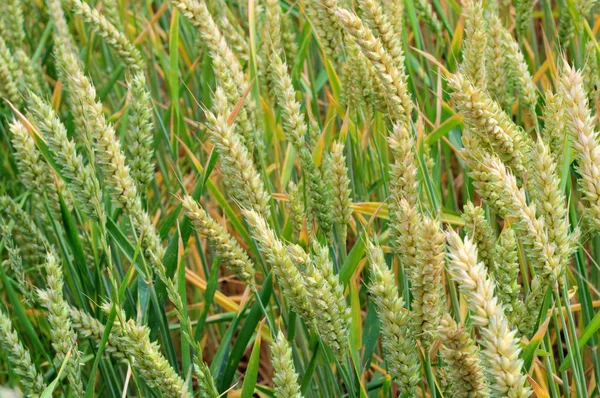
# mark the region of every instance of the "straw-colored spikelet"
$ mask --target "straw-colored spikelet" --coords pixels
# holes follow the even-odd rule
[[[287,188],[288,196],[288,205],[290,221],[292,225],[293,235],[297,240],[301,235],[305,219],[305,212],[304,201],[302,196],[302,192],[300,192],[298,186],[294,183],[290,181]]]
[[[472,133],[477,134],[478,141],[485,145],[489,145],[491,151],[497,153],[506,164],[511,167],[516,175],[521,176],[525,171],[524,165],[525,161],[524,157],[527,152],[522,135],[518,128],[496,102],[492,100],[487,92],[475,86],[463,74],[456,74],[448,80],[450,86],[454,91],[451,96],[455,100],[457,108],[465,115],[465,121]]]
[[[459,398],[473,398],[477,397],[481,398],[489,396],[489,391],[484,378],[483,372],[478,350],[475,345],[464,325],[458,325],[449,314],[445,314],[440,323],[439,330],[439,334],[443,345],[442,356],[448,364],[449,375],[453,380],[454,391],[452,396]]]
[[[417,177],[417,172],[415,152],[416,145],[408,125],[402,122],[396,122],[393,126],[388,142],[394,158],[394,162],[390,171],[390,187],[391,195],[397,199],[404,198],[411,205],[417,207],[419,199],[417,190],[418,186]]]
[[[518,98],[523,105],[529,108],[533,113],[538,98],[537,89],[530,73],[526,62],[518,44],[509,32],[503,28],[502,35],[505,51],[505,57],[506,61],[505,66],[509,73],[509,77],[515,86]]]
[[[535,204],[527,204],[525,192],[517,186],[516,178],[507,170],[505,166],[497,157],[484,154],[474,154],[467,151],[467,163],[472,170],[470,174],[474,181],[474,185],[480,194],[499,215],[505,218],[509,217],[518,219],[514,225],[522,234],[523,241],[529,246],[527,253],[537,274],[543,276],[546,283],[552,285],[563,271],[560,258],[556,251],[556,245],[550,241],[543,217],[536,217]]]
[[[544,127],[542,131],[542,136],[544,140],[550,148],[557,170],[559,174],[563,166],[564,152],[565,145],[568,138],[566,132],[567,116],[565,115],[566,107],[564,100],[560,95],[547,92],[545,96],[546,103],[544,109]]]
[[[486,376],[489,382],[492,396],[497,397],[528,397],[531,393],[527,381],[527,377],[522,372],[523,360],[519,358],[520,347],[514,331],[510,331],[502,306],[498,303],[494,293],[494,283],[488,276],[482,263],[477,261],[477,249],[467,236],[463,242],[457,233],[451,230],[447,234],[450,261],[449,268],[452,278],[458,283],[460,292],[465,296],[471,314],[472,323],[479,328],[482,348],[481,355],[486,371]]]
[[[337,275],[333,273],[333,265],[329,257],[327,246],[317,246],[315,249],[316,253],[311,257],[306,267],[306,287],[309,293],[311,305],[314,311],[314,317],[318,332],[322,339],[341,361],[348,349],[348,326],[350,322],[350,312],[343,293],[344,289]]]
[[[385,50],[381,41],[375,37],[372,31],[363,24],[357,15],[349,11],[340,8],[336,8],[335,13],[336,17],[339,22],[349,34],[353,37],[363,53],[373,65],[377,74],[386,90],[386,98],[389,108],[390,117],[394,120],[402,119],[406,121],[410,120],[413,105],[412,100],[408,92],[406,77],[403,73],[395,64],[393,57]]]
[[[508,111],[513,104],[512,87],[508,78],[508,72],[505,66],[506,51],[503,42],[503,27],[501,19],[495,14],[490,14],[487,19],[488,25],[488,31],[486,51],[486,68],[487,88],[492,96],[501,106],[504,110]]]
[[[244,250],[239,245],[235,239],[230,235],[222,225],[217,222],[202,208],[198,204],[191,196],[185,196],[182,201],[183,207],[187,215],[196,229],[199,233],[206,236],[210,242],[216,255],[220,257],[226,265],[238,278],[246,283],[252,290],[256,289],[254,278],[255,270],[252,262]]]
[[[411,284],[412,299],[411,304],[411,318],[415,332],[422,342],[427,350],[436,336],[437,329],[445,307],[443,276],[444,268],[444,236],[440,229],[440,222],[423,216],[422,225],[418,228],[416,265],[407,271]]]
[[[380,319],[381,325],[382,342],[388,367],[389,374],[393,377],[401,392],[409,395],[415,393],[416,387],[420,379],[420,366],[417,349],[411,324],[408,310],[404,308],[404,303],[398,292],[395,282],[395,276],[387,266],[381,248],[367,240],[367,254],[371,267],[371,279],[368,286],[369,291],[374,302]]]
[[[32,361],[29,350],[23,345],[19,338],[17,333],[13,328],[12,322],[6,313],[0,308],[0,345],[5,353],[7,354],[11,370],[20,377],[20,381],[24,388],[26,393],[30,396],[41,396],[45,389],[46,385],[42,376],[37,370],[35,365]]]
[[[503,305],[505,314],[510,324],[514,324],[517,316],[522,310],[523,303],[519,296],[521,289],[518,278],[519,274],[519,263],[517,249],[517,242],[515,233],[513,229],[508,228],[501,234],[497,244],[494,248],[493,254],[494,272],[493,276],[496,283],[496,293],[498,298]]]
[[[483,90],[486,88],[486,77],[485,58],[481,55],[486,53],[487,47],[487,38],[485,22],[483,15],[483,5],[481,0],[467,0],[465,8],[465,37],[463,48],[463,62],[461,65],[461,72],[468,77],[475,86]]]
[[[131,72],[135,73],[141,71],[144,66],[144,62],[140,53],[126,37],[126,36],[117,29],[108,19],[95,9],[91,8],[88,4],[81,0],[68,0],[68,4],[77,15],[81,16],[83,20],[90,24],[96,33],[106,41],[120,57]]]
[[[62,364],[67,354],[71,354],[69,361],[63,365],[71,387],[75,396],[83,397],[83,386],[80,378],[81,368],[81,353],[78,349],[77,337],[71,325],[68,306],[63,297],[63,278],[61,266],[55,257],[53,253],[48,253],[46,258],[45,269],[47,274],[46,279],[46,289],[38,291],[38,296],[42,305],[48,309],[48,320],[50,325],[50,329],[52,345],[56,352],[56,359],[57,363]]]
[[[303,114],[300,109],[300,104],[295,98],[295,92],[285,64],[274,51],[271,55],[271,69],[276,76],[273,80],[275,84],[274,90],[280,108],[282,112],[283,126],[286,136],[298,152],[305,177],[305,185],[308,189],[311,200],[310,204],[315,211],[319,227],[326,236],[330,236],[332,228],[331,197],[325,179],[317,168],[306,142],[307,125]]]
[[[198,31],[203,41],[206,45],[213,60],[213,66],[218,86],[223,87],[230,108],[233,108],[244,95],[247,87],[240,62],[228,45],[226,40],[214,21],[204,1],[200,0],[169,0],[170,4],[178,9]],[[245,100],[236,117],[237,128],[247,147],[251,152],[255,144],[256,132],[256,112],[254,102],[248,99]]]
[[[131,174],[138,184],[141,190],[151,182],[154,176],[154,172],[155,166],[152,160],[153,156],[153,138],[152,105],[150,95],[145,86],[146,83],[144,73],[137,73],[132,79],[129,91],[129,97],[131,110],[129,127],[127,131],[127,148],[130,155],[130,160]]]
[[[556,246],[556,253],[561,262],[561,267],[566,267],[569,262],[571,254],[576,250],[577,232],[572,236],[569,232],[569,228],[567,216],[567,206],[565,197],[560,187],[560,182],[556,170],[556,165],[551,157],[550,150],[546,144],[541,140],[536,143],[535,150],[531,152],[533,169],[531,175],[531,182],[528,187],[539,214],[543,217],[548,236],[549,241]]]
[[[496,242],[495,234],[485,216],[485,211],[480,206],[474,206],[472,202],[469,201],[464,207],[462,217],[465,223],[465,231],[473,240],[477,247],[478,253],[478,257],[485,265],[488,271],[494,271],[494,249]]]
[[[298,382],[299,377],[295,370],[292,357],[292,350],[283,333],[279,330],[277,337],[271,345],[271,362],[273,369],[274,396],[277,398],[301,398],[300,386]]]
[[[255,168],[251,155],[239,139],[239,135],[234,132],[234,128],[227,123],[227,116],[223,114],[214,114],[206,110],[207,127],[210,137],[220,155],[222,171],[230,187],[231,194],[242,206],[256,211],[266,218],[270,217],[269,200],[269,195],[266,191],[261,177]],[[215,97],[222,96],[222,90],[218,88]]]
[[[397,68],[403,76],[403,80],[406,80],[404,68],[404,57],[400,35],[401,31],[396,32],[388,17],[384,12],[384,10],[378,1],[372,0],[360,0],[358,3],[360,8],[363,12],[363,20],[367,26],[381,42],[384,48],[391,56]]]
[[[594,128],[595,124],[588,107],[587,96],[583,87],[583,79],[581,74],[565,62],[564,70],[559,80],[559,92],[566,105],[567,123],[567,130],[573,141],[574,155],[578,163],[577,170],[581,177],[579,181],[579,188],[583,195],[583,199],[589,207],[587,211],[591,219],[591,225],[596,229],[600,229],[600,146],[598,142],[598,135]]]
[[[15,150],[15,157],[19,168],[21,181],[30,190],[38,195],[43,199],[44,193],[48,197],[50,206],[57,216],[60,214],[60,207],[58,199],[58,187],[62,187],[62,183],[55,179],[55,174],[49,171],[49,166],[42,156],[36,145],[34,139],[20,121],[16,120],[10,123],[9,128],[12,135],[11,141]]]
[[[61,166],[63,175],[67,178],[67,184],[81,210],[90,218],[104,223],[106,217],[104,211],[99,183],[91,165],[84,165],[82,155],[77,153],[75,143],[68,138],[66,129],[59,119],[50,105],[34,94],[30,92],[29,110],[32,114],[35,123],[42,133],[54,155],[57,163]]]
[[[276,236],[272,229],[267,225],[266,220],[253,210],[243,210],[243,214],[260,249],[265,256],[266,260],[271,266],[282,288],[284,296],[288,298],[292,308],[302,316],[307,323],[311,323],[314,319],[313,315],[314,311],[309,300],[309,295],[300,272],[294,265],[290,257],[287,252],[286,248]]]
[[[80,108],[81,115],[85,115],[85,124],[87,135],[92,141],[98,167],[102,173],[105,182],[108,186],[112,201],[116,206],[121,207],[130,218],[136,235],[142,235],[142,245],[146,253],[151,252],[159,258],[164,254],[164,250],[160,243],[160,239],[148,213],[143,209],[141,201],[137,194],[137,186],[125,161],[125,156],[121,148],[120,141],[115,132],[114,126],[107,122],[102,110],[102,104],[96,101],[96,90],[89,80],[83,73],[74,55],[65,48],[57,50],[58,60],[62,68],[69,72],[66,77],[72,98],[72,104]]]
[[[337,142],[333,144],[331,153],[332,179],[333,216],[333,220],[339,228],[341,241],[346,242],[347,226],[349,224],[352,212],[350,207],[351,201],[350,194],[351,192],[349,187],[350,181],[348,175],[348,170],[346,166],[346,160],[343,153],[344,145]]]

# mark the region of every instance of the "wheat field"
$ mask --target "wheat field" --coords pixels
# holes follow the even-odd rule
[[[600,397],[600,140],[598,136],[600,100],[600,15],[594,0],[297,0],[2,0],[0,10],[0,396],[5,397],[382,397]]]

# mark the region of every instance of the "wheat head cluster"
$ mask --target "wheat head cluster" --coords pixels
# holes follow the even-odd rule
[[[5,397],[382,397],[600,397],[600,140],[598,136],[600,101],[600,19],[595,0],[50,0],[2,0],[0,10],[0,396]]]

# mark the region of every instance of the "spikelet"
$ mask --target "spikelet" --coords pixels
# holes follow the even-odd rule
[[[517,0],[516,5],[516,27],[520,40],[524,40],[527,33],[532,18],[535,0]]]
[[[546,283],[552,285],[563,271],[560,258],[557,254],[555,244],[549,241],[548,234],[543,217],[536,217],[535,205],[527,203],[524,190],[518,188],[515,177],[508,171],[503,163],[496,157],[485,154],[475,155],[471,153],[467,155],[467,163],[472,170],[470,174],[474,181],[474,185],[480,194],[499,215],[505,218],[509,217],[518,219],[514,226],[522,233],[523,241],[529,246],[528,255],[537,274],[543,276]]]
[[[46,385],[42,376],[37,370],[35,365],[32,361],[30,353],[20,340],[18,334],[13,328],[12,322],[6,313],[0,308],[0,345],[8,357],[11,370],[20,377],[20,381],[24,388],[26,393],[30,396],[41,396],[46,388]]]
[[[18,108],[21,104],[20,88],[21,74],[17,63],[2,37],[0,37],[0,89],[5,97]]]
[[[46,0],[45,2],[47,6],[47,11],[51,20],[53,21],[54,25],[53,39],[55,46],[62,46],[67,47],[69,51],[76,52],[69,30],[69,29],[62,6],[62,0]],[[59,76],[61,76],[62,71],[59,70]],[[63,75],[60,80],[65,80]]]
[[[157,343],[150,340],[150,331],[147,327],[138,325],[132,320],[125,320],[125,314],[121,312],[116,317],[111,332],[118,336],[117,340],[119,345],[119,350],[124,352],[128,358],[132,358],[133,365],[137,370],[140,376],[145,380],[149,387],[158,390],[165,397],[173,398],[188,397],[186,383],[180,378],[164,356],[160,353],[160,349]],[[110,311],[110,304],[104,309]]]
[[[569,228],[567,216],[567,208],[565,196],[560,188],[560,182],[556,170],[556,165],[551,157],[550,150],[546,144],[541,140],[536,143],[535,150],[531,153],[533,169],[531,175],[531,181],[528,187],[539,215],[544,218],[544,224],[548,234],[548,240],[556,246],[556,253],[560,260],[560,265],[563,269],[568,265],[572,253],[576,250],[577,236],[577,231],[572,237],[569,232]]]
[[[481,55],[486,53],[487,47],[487,42],[486,28],[483,16],[483,5],[481,0],[467,0],[464,13],[465,15],[465,33],[466,37],[463,46],[463,62],[461,66],[461,72],[468,77],[475,86],[483,90],[486,90],[486,77],[485,58]]]
[[[482,348],[481,355],[487,378],[490,383],[491,395],[495,397],[527,397],[531,395],[526,376],[522,372],[523,360],[519,358],[520,347],[514,331],[510,331],[502,306],[498,304],[497,299],[494,294],[494,283],[488,276],[482,263],[477,261],[477,249],[467,236],[463,242],[455,231],[450,230],[447,234],[450,264],[449,268],[452,278],[458,283],[460,292],[464,295],[471,313],[472,323],[479,328]]]
[[[84,165],[82,156],[78,154],[74,142],[68,138],[66,129],[50,106],[39,97],[30,92],[29,110],[32,114],[35,123],[42,133],[54,155],[57,163],[61,166],[63,175],[67,178],[67,184],[73,195],[76,202],[84,213],[91,219],[98,220],[104,225],[106,218],[102,204],[102,199],[99,184],[94,171],[90,165]]]
[[[404,20],[404,2],[400,0],[383,0],[382,2],[383,10],[384,14],[388,17],[389,21],[393,27],[393,31],[394,31],[396,35],[401,35],[404,30],[403,22]]]
[[[50,326],[52,345],[56,352],[56,362],[62,364],[66,356],[70,350],[71,356],[68,362],[63,365],[71,387],[75,396],[83,397],[83,386],[80,379],[81,367],[81,352],[79,352],[77,342],[77,337],[71,325],[69,314],[68,305],[63,297],[63,277],[61,267],[52,253],[48,253],[46,258],[45,269],[47,274],[46,279],[46,286],[45,290],[38,290],[38,296],[41,304],[48,309],[49,314],[48,319]]]
[[[73,12],[82,17],[82,19],[91,25],[95,32],[107,42],[119,56],[132,73],[140,72],[144,66],[144,62],[140,53],[126,37],[126,36],[117,29],[106,17],[99,13],[97,9],[92,9],[88,4],[81,0],[67,0]]]
[[[449,314],[445,314],[440,323],[439,330],[439,334],[444,347],[441,352],[443,358],[448,364],[449,375],[452,379],[454,388],[452,396],[459,398],[473,398],[477,397],[481,398],[489,396],[489,391],[484,379],[483,372],[478,350],[466,329],[464,325],[458,325]]]
[[[356,14],[338,7],[335,11],[336,18],[339,22],[349,34],[353,37],[363,53],[369,60],[372,64],[386,91],[386,98],[389,109],[390,117],[394,120],[403,120],[407,122],[410,120],[413,104],[407,88],[406,76],[396,66],[393,58],[384,48],[381,41],[374,36],[372,31],[363,24]]]
[[[0,215],[4,217],[7,221],[13,220],[12,235],[25,261],[25,264],[36,266],[43,262],[46,256],[46,252],[52,249],[46,237],[24,210],[8,196],[4,195],[0,195]]]
[[[414,5],[419,19],[437,36],[441,36],[442,30],[442,26],[437,15],[434,12],[430,2],[426,0],[417,0]]]
[[[558,36],[559,42],[563,48],[567,48],[569,45],[575,34],[575,24],[568,9],[567,10],[566,4],[561,7],[559,2],[559,7]]]
[[[265,256],[266,260],[271,266],[282,287],[284,296],[288,298],[293,309],[300,314],[307,323],[314,321],[314,312],[309,300],[309,294],[306,288],[300,271],[295,267],[285,247],[265,221],[258,213],[252,210],[243,210],[242,212],[260,249]]]
[[[301,235],[304,223],[305,215],[304,201],[297,185],[290,181],[288,185],[288,204],[290,221],[292,225],[293,235],[297,240]]]
[[[254,277],[255,271],[253,264],[244,250],[239,245],[235,239],[230,235],[222,225],[218,223],[203,209],[198,204],[191,196],[185,196],[182,201],[183,207],[187,215],[198,232],[206,236],[210,242],[216,255],[220,257],[226,265],[239,279],[243,281],[254,291],[256,288]]]
[[[108,186],[113,204],[124,209],[125,213],[130,217],[136,235],[142,235],[142,244],[146,254],[152,253],[159,258],[164,254],[164,250],[160,243],[160,239],[148,213],[143,208],[140,199],[137,194],[137,185],[125,163],[125,158],[113,125],[107,122],[102,110],[102,104],[96,101],[96,90],[79,67],[74,55],[64,48],[57,50],[58,60],[65,71],[69,72],[67,76],[68,86],[72,97],[72,103],[77,104],[80,109],[81,115],[85,115],[86,134],[92,141],[98,167],[104,176],[104,180]]]
[[[489,90],[491,97],[495,99],[501,106],[504,110],[508,111],[513,103],[511,82],[508,78],[508,72],[505,66],[506,51],[503,42],[503,27],[502,22],[496,13],[488,16],[488,33],[486,51],[486,67],[487,89]]]
[[[332,11],[338,7],[337,0],[310,0],[306,2],[306,14],[309,18],[314,29],[319,42],[320,43],[327,58],[332,62],[342,63],[342,44],[343,36],[342,31]]]
[[[411,284],[412,299],[411,304],[411,319],[415,333],[421,340],[424,347],[428,350],[436,336],[437,329],[445,307],[443,276],[444,268],[444,236],[440,230],[439,222],[423,216],[422,225],[418,228],[416,265],[408,270],[408,274]]]
[[[23,12],[21,0],[6,0],[2,7],[0,9],[3,13],[3,17],[6,27],[6,31],[7,35],[4,37],[12,48],[21,47],[24,43],[25,39],[24,24]]]
[[[249,58],[248,50],[249,46],[245,39],[243,29],[241,29],[238,22],[233,18],[229,18],[227,11],[228,9],[227,3],[223,0],[213,0],[209,2],[210,11],[218,28],[223,34],[227,43],[240,61],[240,64],[248,62]]]
[[[600,80],[598,77],[600,73],[597,57],[595,45],[594,41],[588,41],[585,48],[586,58],[582,72],[584,80],[584,86],[588,95],[588,100],[593,110],[597,113],[599,104],[599,95],[600,97],[599,88]]]
[[[122,23],[120,19],[118,5],[116,0],[103,0],[102,7],[102,13],[106,16],[107,20],[119,30],[123,30]]]
[[[505,51],[505,57],[506,61],[505,66],[507,68],[509,77],[516,88],[517,96],[521,103],[530,109],[534,109],[538,99],[537,90],[530,73],[526,62],[518,44],[507,30],[503,28],[502,35]]]
[[[563,165],[564,153],[564,147],[568,138],[566,130],[567,118],[565,114],[566,109],[565,100],[560,95],[547,92],[545,97],[546,103],[544,110],[544,119],[545,123],[542,132],[542,136],[544,140],[549,146],[558,171],[560,171]]]
[[[264,95],[268,95],[272,100],[274,97],[273,88],[275,84],[272,80],[276,76],[271,70],[270,59],[272,51],[281,56],[284,52],[281,40],[281,8],[278,0],[265,0],[265,13],[262,39],[260,46],[259,71],[261,75],[261,91]]]
[[[56,215],[60,215],[60,205],[58,199],[58,187],[63,185],[57,181],[55,184],[55,177],[53,173],[48,170],[50,166],[46,163],[37,147],[33,138],[29,133],[24,125],[19,120],[15,120],[9,124],[9,129],[12,135],[11,141],[15,150],[14,156],[17,162],[20,172],[20,177],[24,185],[30,190],[38,195],[43,199],[45,193],[48,197],[50,206]]]
[[[334,353],[338,359],[342,360],[348,351],[348,326],[350,322],[350,312],[344,296],[344,289],[337,275],[333,273],[333,265],[329,258],[327,247],[316,245],[315,253],[308,262],[305,273],[306,281],[306,287],[309,293],[311,305],[314,311],[314,318],[318,332],[322,339]],[[294,246],[296,253],[299,246]]]
[[[273,369],[274,396],[277,398],[301,398],[300,386],[298,382],[299,377],[295,370],[292,357],[292,350],[283,333],[279,330],[277,337],[271,345],[271,362]]]
[[[465,223],[465,231],[473,240],[477,247],[478,257],[484,264],[489,272],[494,271],[494,247],[496,243],[494,232],[486,219],[484,210],[478,206],[474,206],[472,202],[469,201],[464,207],[462,216],[461,216]]]
[[[519,273],[519,263],[517,249],[517,243],[514,229],[508,228],[501,235],[493,251],[494,273],[494,279],[496,283],[496,294],[503,306],[505,314],[510,324],[514,325],[517,315],[521,314],[523,303],[519,296],[521,290],[518,279]]]
[[[400,35],[401,31],[396,32],[378,1],[372,0],[360,0],[358,3],[360,8],[363,12],[362,17],[366,25],[381,42],[385,51],[387,51],[393,59],[395,66],[403,76],[403,80],[407,79],[404,67],[404,57]]]
[[[295,98],[295,92],[285,64],[274,51],[271,55],[271,67],[277,77],[273,79],[275,83],[274,91],[282,114],[284,132],[299,154],[301,164],[305,178],[305,185],[308,189],[311,200],[311,208],[315,211],[319,227],[326,236],[330,237],[332,229],[331,196],[327,188],[325,180],[317,168],[310,151],[306,144],[307,127],[304,116],[300,109],[300,105]]]
[[[390,226],[393,238],[391,246],[396,254],[400,256],[402,262],[406,269],[411,269],[417,266],[417,243],[419,230],[422,223],[422,217],[415,207],[410,205],[406,199],[402,198],[393,208],[393,218]]]
[[[576,0],[573,2],[581,18],[587,19],[590,15],[592,10],[596,4],[596,0]]]
[[[83,338],[89,338],[99,346],[102,340],[105,329],[105,325],[100,322],[99,320],[85,312],[72,306],[69,306],[69,314],[72,324],[72,326],[79,336]],[[112,329],[103,351],[116,359],[122,362],[129,364],[129,362],[126,351],[121,348],[123,348],[122,337],[119,336],[120,329],[117,327],[116,329]]]
[[[589,207],[588,212],[591,218],[591,224],[593,228],[600,229],[600,146],[598,142],[598,135],[594,128],[595,124],[588,107],[587,96],[583,87],[583,80],[581,74],[565,62],[564,70],[559,80],[559,93],[565,102],[567,118],[567,130],[573,142],[574,154],[577,163],[577,170],[581,177],[577,184],[583,195],[583,199]]]
[[[225,38],[214,21],[204,1],[192,0],[169,0],[170,4],[178,9],[198,31],[203,41],[206,45],[213,60],[213,66],[218,86],[223,86],[230,108],[233,108],[244,95],[247,87],[240,62],[228,45]],[[252,152],[255,142],[255,135],[256,113],[254,102],[250,100],[245,100],[236,117],[236,121],[239,126],[239,132],[248,150]]]
[[[150,95],[145,86],[145,77],[143,73],[136,73],[131,82],[129,90],[129,97],[131,110],[130,121],[130,125],[127,131],[128,150],[130,155],[130,160],[131,174],[138,184],[141,190],[151,182],[154,176],[153,149],[153,135],[152,108]]]
[[[286,57],[286,61],[289,65],[293,65],[297,57],[298,53],[298,46],[296,42],[296,35],[292,27],[293,25],[292,16],[288,13],[284,13],[281,17],[281,40],[284,51]]]
[[[241,206],[257,211],[262,216],[266,218],[270,217],[269,200],[269,195],[266,191],[260,175],[256,170],[250,154],[245,146],[240,142],[239,137],[234,131],[233,127],[228,125],[225,114],[220,114],[216,115],[206,110],[207,123],[210,137],[220,155],[223,173],[228,180],[231,187],[230,192],[233,197],[238,201]],[[222,91],[218,87],[216,96],[222,96]]]
[[[416,393],[416,387],[420,380],[420,366],[416,344],[414,338],[414,333],[411,327],[409,312],[404,307],[404,303],[398,292],[393,274],[387,267],[381,248],[367,240],[367,253],[372,273],[368,288],[375,305],[381,324],[382,344],[384,351],[389,373],[399,387],[401,393],[409,395]]]
[[[22,259],[20,255],[20,249],[16,246],[12,236],[12,227],[4,217],[0,215],[0,236],[4,243],[4,247],[9,256],[0,266],[5,267],[7,264],[13,274],[13,278],[22,294],[24,302],[31,306],[36,302],[35,288],[29,281],[25,272]]]
[[[43,72],[39,64],[35,64],[25,52],[22,48],[16,48],[14,51],[14,59],[22,74],[23,82],[24,86],[36,93],[41,94],[42,92],[42,87],[44,87]]]
[[[521,176],[524,172],[524,157],[527,151],[519,128],[514,124],[496,102],[492,100],[486,92],[475,86],[461,74],[456,74],[447,81],[454,91],[451,95],[460,111],[464,114],[466,123],[472,132],[476,134],[482,143],[488,145],[494,152],[499,154],[504,163],[510,166],[516,175]]]
[[[331,155],[332,177],[333,217],[334,221],[339,228],[342,243],[346,241],[347,229],[351,217],[352,211],[350,207],[351,201],[350,194],[351,192],[349,187],[350,181],[348,177],[348,170],[346,166],[346,160],[343,153],[344,147],[342,143],[337,142],[333,144]]]
[[[539,276],[535,276],[531,283],[530,291],[515,318],[515,323],[520,334],[526,336],[531,336],[535,331],[536,321],[537,321],[547,288],[546,284],[541,280]]]

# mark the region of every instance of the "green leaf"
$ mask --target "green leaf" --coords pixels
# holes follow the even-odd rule
[[[260,358],[261,338],[260,333],[258,333],[255,342],[245,374],[244,379],[243,386],[241,394],[241,398],[252,398],[254,393],[255,388],[260,364]]]

